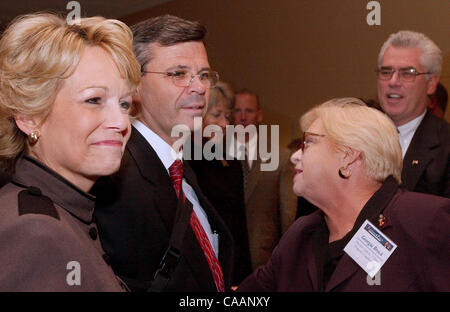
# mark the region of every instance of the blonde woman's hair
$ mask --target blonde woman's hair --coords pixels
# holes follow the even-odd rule
[[[135,58],[132,48],[132,33],[126,25],[118,20],[106,19],[102,17],[81,18],[78,24],[68,25],[63,17],[49,13],[37,13],[17,17],[8,27],[0,40],[0,158],[9,171],[14,164],[14,160],[27,148],[26,135],[18,129],[13,118],[18,115],[27,116],[40,115],[44,121],[48,115],[57,93],[64,79],[69,77],[75,70],[86,46],[94,46],[101,47],[110,54],[122,77],[127,80],[132,91],[138,86],[140,79],[140,67]]]
[[[349,148],[355,150],[360,151],[362,159],[365,165],[367,176],[379,182],[383,182],[390,174],[401,184],[402,157],[401,148],[396,128],[390,118],[380,111],[369,107],[363,102],[356,98],[342,98],[330,100],[313,108],[301,117],[300,124],[303,131],[307,130],[316,119],[321,120],[326,135],[337,149],[344,151]]]
[[[208,103],[208,107],[207,109],[208,111],[214,107],[219,103],[221,99],[225,99],[227,108],[231,110],[234,104],[235,96],[234,97],[234,92],[231,86],[227,83],[222,81],[218,81],[214,87],[210,89],[210,94]]]

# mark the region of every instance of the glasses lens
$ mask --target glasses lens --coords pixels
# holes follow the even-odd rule
[[[306,133],[304,133],[302,138],[300,150],[301,148],[302,152],[304,151],[305,143],[305,141],[306,137],[305,139]]]
[[[176,86],[184,87],[189,85],[190,81],[190,76],[188,72],[183,70],[180,70],[176,71],[168,73],[171,78],[173,82]]]
[[[217,72],[213,71],[211,71],[210,74],[210,80],[209,78],[210,83],[210,87],[214,87],[219,80],[219,76]]]
[[[190,85],[194,80],[196,76],[202,84],[208,87],[214,87],[217,82],[219,78],[218,73],[214,71],[203,71],[196,75],[194,75],[187,71],[180,70],[170,73],[170,77],[172,78],[173,83],[177,86],[182,87],[186,87]]]
[[[384,80],[390,80],[394,72],[394,70],[390,69],[380,69],[377,71],[378,77],[379,79]]]
[[[215,86],[219,78],[218,75],[218,73],[214,71],[205,71],[198,74],[199,79],[205,86],[210,87],[210,88]]]
[[[417,71],[413,68],[409,68],[407,69],[400,69],[399,71],[399,75],[402,80],[406,82],[414,81],[416,77],[417,73]]]

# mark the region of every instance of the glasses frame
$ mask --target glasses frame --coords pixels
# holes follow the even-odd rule
[[[415,81],[417,76],[422,75],[433,74],[430,72],[419,72],[413,67],[407,67],[403,68],[395,69],[388,67],[382,68],[384,67],[376,69],[377,77],[380,80],[384,81],[388,81],[392,79],[393,76],[397,71],[399,80],[403,82],[413,82]],[[391,71],[391,75],[387,78],[383,78],[379,75],[381,71]],[[409,74],[413,75],[411,79],[412,80],[405,79],[405,76],[401,73],[403,72],[407,72],[409,69]]]
[[[321,137],[325,137],[327,136],[323,134],[319,134],[311,132],[306,132],[306,130],[303,134],[302,140],[301,142],[301,146],[300,148],[302,152],[304,152],[305,142],[305,141],[308,135],[309,136]]]
[[[157,74],[161,74],[166,76],[170,78],[174,85],[178,87],[187,87],[191,85],[195,78],[196,76],[202,84],[205,85],[200,78],[200,75],[205,72],[205,71],[195,74],[190,73],[191,77],[189,80],[187,85],[181,85],[177,84],[174,74],[177,72],[175,71],[168,71],[164,72],[154,71],[147,71],[142,69],[141,71],[143,75],[148,73]],[[213,84],[212,85],[210,80],[207,81],[210,81],[210,85],[207,87],[211,88],[215,86],[219,80],[219,76],[218,72],[211,70],[206,70],[211,73],[215,76],[216,79]]]

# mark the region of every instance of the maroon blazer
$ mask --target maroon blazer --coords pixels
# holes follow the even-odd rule
[[[386,218],[386,223],[380,230],[399,246],[381,268],[380,285],[368,285],[367,280],[367,273],[351,258],[345,253],[340,259],[330,279],[323,289],[327,291],[450,291],[450,199],[425,194],[410,192],[398,188],[397,183],[391,183],[390,189],[386,190],[386,181],[380,191],[376,192],[369,202],[381,204],[380,210]],[[321,211],[317,211],[311,215],[300,218],[285,234],[276,248],[267,264],[259,268],[248,277],[239,287],[238,291],[319,291],[318,274],[315,255],[315,243],[314,236],[318,229],[324,226],[325,221]],[[359,228],[357,219],[355,227],[351,232],[355,233]],[[375,218],[372,223],[378,225]]]

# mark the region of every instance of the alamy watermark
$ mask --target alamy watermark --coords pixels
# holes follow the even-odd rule
[[[77,1],[69,1],[66,7],[67,10],[71,10],[67,15],[66,20],[67,24],[71,25],[75,24],[79,25],[80,24],[81,12],[81,6],[79,2]]]
[[[377,25],[377,26],[381,25],[381,6],[379,2],[377,1],[371,1],[367,3],[366,8],[367,10],[371,10],[368,14],[366,18],[366,21],[369,26],[372,26]]]
[[[279,164],[279,125],[270,125],[270,143],[269,145],[268,125],[259,125],[258,128],[254,125],[250,125],[244,128],[242,125],[227,125],[224,134],[222,128],[216,125],[209,125],[204,128],[202,126],[202,117],[194,117],[194,129],[193,134],[187,125],[177,125],[172,128],[171,134],[172,138],[178,138],[172,146],[174,153],[182,148],[183,152],[183,159],[190,160],[199,160],[203,159],[210,160],[223,160],[225,155],[225,160],[230,160],[234,159],[241,160],[245,159],[246,153],[238,149],[238,142],[245,142],[248,159],[252,160],[261,159],[261,171],[273,171],[277,169]],[[257,136],[257,144],[251,145],[245,140],[246,136],[251,137]],[[201,143],[203,138],[210,138],[215,137],[203,145]]]
[[[71,261],[67,263],[66,268],[66,269],[71,271],[66,275],[66,281],[69,286],[80,286],[81,284],[81,266],[79,262],[77,261]]]
[[[369,272],[369,273],[366,278],[366,281],[369,286],[373,286],[375,285],[380,286],[381,284],[381,271],[380,269],[381,267],[379,263],[375,261],[371,261],[369,262],[368,262],[366,267]],[[371,276],[372,274],[373,278]]]

